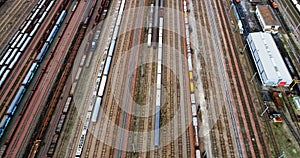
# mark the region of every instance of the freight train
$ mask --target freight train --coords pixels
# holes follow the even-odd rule
[[[149,48],[151,46],[152,36],[153,23],[154,9],[154,4],[151,4],[150,9],[150,15],[149,22],[148,33],[148,37],[147,44]]]
[[[0,84],[0,88],[2,87],[9,76],[12,70],[15,66],[24,52],[34,35],[35,35],[41,24],[52,7],[55,1],[53,0],[52,1],[48,0],[40,0],[27,17],[26,19],[11,39],[8,44],[8,50],[5,50],[1,53],[4,54],[0,60],[0,78],[1,76]]]
[[[24,79],[19,89],[10,105],[1,121],[0,128],[0,138],[1,138],[10,120],[18,106],[29,85],[37,70],[37,69],[41,62],[43,58],[43,57],[48,50],[50,44],[57,33],[57,31],[59,28],[65,16],[66,12],[67,11],[63,11],[60,16],[61,18],[58,19],[55,25],[47,39],[47,40],[44,45],[38,56],[36,57],[35,61],[31,66]],[[10,69],[7,69],[4,75],[6,76],[8,71],[9,73],[10,71]],[[21,55],[16,54],[18,55],[16,57]],[[16,58],[13,59],[16,60]],[[8,68],[10,67],[9,65]],[[1,81],[2,83],[2,78]]]
[[[108,79],[108,75],[110,70],[111,65],[113,56],[115,49],[117,38],[118,35],[125,6],[125,0],[119,0],[118,3],[117,7],[116,7],[118,11],[116,14],[117,18],[115,18],[112,22],[112,28],[109,36],[110,38],[105,48],[104,53],[103,59],[99,68],[95,86],[94,88],[92,100],[90,105],[89,105],[87,114],[82,131],[81,132],[79,143],[76,150],[76,157],[81,157],[86,137],[90,122],[95,123],[97,122],[98,117],[102,102],[102,101],[107,83]],[[74,89],[72,93],[73,95],[74,91]],[[97,35],[98,39],[99,35]]]
[[[66,119],[66,116],[68,112],[72,101],[72,97],[68,97],[63,109],[62,114],[61,114],[59,122],[56,127],[55,133],[52,138],[50,146],[48,149],[47,154],[47,156],[53,156],[55,149],[57,145],[58,140],[62,129]]]
[[[35,34],[37,30],[43,21],[45,17],[52,7],[55,1],[45,0],[40,0],[36,6],[33,9],[27,18],[27,19],[16,33],[12,38],[9,43],[9,48],[1,59],[0,64],[1,67],[0,72],[1,81],[0,79],[0,87],[2,86],[10,73],[24,52],[31,40],[31,39]],[[34,62],[31,66],[24,79],[19,89],[10,105],[7,110],[5,115],[1,118],[0,131],[0,138],[2,137],[5,130],[10,120],[18,106],[34,75],[40,63]],[[51,33],[48,39],[52,41],[55,35]],[[62,19],[55,24],[60,25],[62,21]],[[43,9],[44,7],[44,12],[39,12]],[[45,53],[42,49],[41,53]]]
[[[162,66],[163,58],[162,60],[163,54],[163,27],[164,19],[162,15],[159,19],[159,26],[158,47],[158,51],[157,76],[157,80],[156,95],[155,118],[155,122],[154,127],[155,125],[154,132],[154,146],[160,146],[160,117],[161,99],[161,92],[162,74]]]
[[[95,20],[95,24],[93,25],[95,25],[100,22],[100,21],[105,19],[107,15],[108,10],[110,6],[112,0],[102,0],[101,4],[98,10],[98,15],[97,13]]]
[[[192,124],[194,128],[195,143],[196,153],[196,158],[200,158],[201,156],[201,154],[199,144],[199,139],[198,126],[199,128],[198,122],[198,118],[196,101],[195,94],[194,84],[193,77],[193,71],[192,52],[190,40],[189,31],[188,9],[188,8],[186,0],[183,1],[184,13],[185,30],[186,42],[187,54],[188,64],[188,68],[190,87],[190,96],[192,115]]]

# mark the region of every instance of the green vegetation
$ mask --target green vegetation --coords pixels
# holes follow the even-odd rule
[[[300,149],[298,145],[294,140],[294,139],[291,134],[288,130],[288,127],[284,123],[282,124],[273,124],[273,128],[274,136],[276,137],[276,141],[278,144],[280,150],[285,153],[285,157],[290,158],[294,158],[299,157],[300,151]]]

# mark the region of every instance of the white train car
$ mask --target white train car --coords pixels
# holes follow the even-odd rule
[[[27,39],[28,33],[25,33],[23,37],[21,39],[17,45],[17,48],[20,48],[21,46],[25,41]]]
[[[39,7],[38,10],[37,8],[31,17],[30,20],[33,21],[36,17],[40,10]]]
[[[76,1],[74,7],[72,8],[72,12],[74,12],[77,7],[78,1]]]
[[[46,7],[46,12],[49,12],[53,5],[54,4],[54,0],[52,0],[49,4],[47,8]]]
[[[152,34],[150,33],[148,33],[147,43],[148,47],[151,47],[152,38]]]
[[[7,78],[10,72],[10,70],[6,70],[0,80],[0,86],[1,88]]]
[[[65,105],[63,110],[63,114],[66,114],[68,111],[71,104],[72,98],[73,97],[68,97]]]
[[[30,19],[29,22],[28,20],[25,26],[25,28],[24,26],[21,32],[23,35],[25,32],[31,24],[32,21]]]
[[[298,4],[298,1],[296,0],[291,0],[294,5]]]
[[[31,37],[34,36],[40,25],[38,22],[34,27],[34,29],[30,32],[29,36]]]
[[[41,9],[46,1],[47,0],[43,0],[40,4],[38,8],[39,9]]]
[[[98,92],[98,96],[103,97],[104,92],[106,84],[107,78],[107,76],[103,76],[101,80],[101,81]]]
[[[11,39],[9,43],[9,45],[13,45],[12,44],[19,35],[20,33],[20,31],[17,31]]]
[[[84,126],[83,127],[83,128],[79,142],[79,144],[76,151],[76,157],[81,157],[81,156],[83,149],[86,137],[87,132],[89,125],[91,114],[91,112],[87,112],[87,114]]]
[[[199,149],[197,149],[196,152],[196,158],[201,158],[201,153]]]
[[[191,53],[188,53],[188,71],[193,71],[192,60]]]
[[[109,51],[108,55],[111,56],[113,56],[115,46],[116,42],[115,40],[112,40],[109,50]]]
[[[19,35],[11,46],[11,48],[15,48],[15,47],[18,43],[21,38],[22,38],[23,34],[19,34]]]
[[[162,63],[162,41],[161,40],[161,44],[159,42],[159,45],[160,45],[158,50],[158,61],[161,61]],[[158,37],[161,38],[162,39],[162,37]]]
[[[24,52],[24,51],[28,45],[31,39],[31,37],[28,37],[20,49],[20,52]]]
[[[198,121],[197,117],[193,117],[192,119],[193,125],[194,127],[198,127]]]
[[[57,25],[59,26],[62,22],[64,19],[66,15],[66,11],[64,9],[61,14],[60,15],[60,16],[57,21],[56,24]]]
[[[161,90],[161,77],[162,79],[161,75],[162,74],[157,74],[157,90]]]
[[[101,105],[102,99],[101,97],[97,97],[94,110],[93,113],[91,121],[93,122],[97,122],[98,114],[99,114]]]
[[[3,66],[2,68],[1,66],[0,73],[0,77],[4,74],[6,67],[7,66]]]
[[[110,68],[112,58],[110,57],[109,56],[106,60],[106,61],[104,69],[104,73],[102,74],[107,75],[108,75]]]
[[[84,64],[86,59],[86,55],[84,54],[82,58],[79,66],[82,67],[83,67]]]
[[[197,116],[197,109],[196,104],[192,104],[192,116]]]
[[[5,65],[9,66],[9,65],[14,58],[18,51],[18,49],[14,49],[12,53],[10,54],[9,59],[8,57],[5,63]]]
[[[299,14],[300,14],[300,4],[296,4],[296,8]]]
[[[45,11],[40,18],[39,17],[38,23],[41,24],[45,18],[48,12]]]
[[[0,63],[1,66],[5,64],[5,62],[10,55],[13,49],[9,49],[5,54],[1,60]]]
[[[71,87],[70,94],[68,95],[72,96],[73,96],[73,95],[75,91],[77,86],[77,82],[73,82]]]
[[[11,70],[12,70],[19,59],[21,55],[21,52],[18,52],[17,55],[16,55],[11,63],[8,68]]]
[[[154,4],[151,4],[150,9],[150,18],[148,31],[148,35],[147,44],[149,48],[151,46],[152,38],[152,32],[153,18],[154,8]]]
[[[82,68],[80,66],[79,69],[78,69],[76,74],[75,77],[75,81],[78,81],[82,71]]]
[[[160,74],[162,73],[162,66],[161,61],[158,61],[157,68],[157,73]]]

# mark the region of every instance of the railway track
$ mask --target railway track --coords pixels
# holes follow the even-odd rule
[[[148,126],[147,145],[147,152],[146,157],[149,157],[158,156],[156,152],[151,152],[152,148],[152,143],[153,145],[154,139],[152,134],[153,132],[155,127],[154,126],[155,118],[153,114],[155,114],[155,110],[153,107],[153,106],[149,108],[148,113]],[[155,84],[156,82],[156,74],[157,70],[156,63],[151,63],[147,65],[149,65],[149,68],[146,68],[145,77],[148,77],[148,80],[145,82],[149,84],[147,85]],[[149,105],[155,105],[155,100],[154,95],[150,95],[153,94],[154,94],[156,90],[155,87],[149,86],[149,93],[145,96],[149,96],[149,98],[147,102],[145,103],[149,103]],[[157,54],[153,48],[152,50],[151,48],[150,53],[154,55],[152,55],[152,61],[156,61],[157,57]],[[143,57],[146,58],[146,56]],[[151,74],[150,75],[150,76],[147,75]],[[154,154],[156,153],[156,155]],[[147,71],[148,70],[150,71]]]
[[[25,136],[25,138],[21,137],[21,140],[26,140],[30,138],[28,138],[29,136],[32,138],[29,140],[42,139],[44,132],[47,127],[50,116],[45,119],[47,123],[44,124],[42,129],[39,129],[39,125],[42,125],[42,124],[38,124],[45,118],[41,117],[35,117],[34,119],[32,113],[42,114],[46,114],[45,111],[43,112],[44,107],[40,106],[41,107],[36,107],[33,105],[28,105],[34,110],[29,110],[31,115],[27,115],[27,120],[28,118],[31,122],[31,124],[33,124],[32,122],[37,123],[38,123],[36,130],[33,134],[33,135]],[[45,99],[41,102],[41,98],[42,99],[46,97],[40,97],[44,95],[45,95],[45,90],[48,90],[49,87],[46,87],[51,85],[54,86],[49,82],[54,82],[54,77],[52,76],[48,76],[44,75],[43,78],[48,78],[47,83],[41,82],[43,83],[39,83],[39,87],[37,89],[41,90],[42,88],[44,91],[38,93],[37,90],[35,94],[37,94],[40,96],[37,98],[33,97],[30,103],[29,104],[41,105],[47,100]],[[66,82],[64,77],[69,74],[68,73],[70,66],[64,59],[65,56],[61,55],[57,54],[59,55],[50,58],[51,62],[55,61],[56,63],[57,64],[64,61],[64,66],[67,66],[66,71],[65,73],[62,73],[64,68],[60,68],[61,72],[60,72],[63,77],[60,81],[60,83]],[[54,71],[58,69],[57,68],[56,65],[52,65],[52,67],[48,67],[48,74],[46,75],[53,74],[50,70]],[[66,58],[70,57],[70,61],[71,63],[75,55],[67,55]],[[58,93],[55,93],[56,98],[60,98],[59,97]],[[51,112],[54,109],[50,109],[48,115],[49,116]],[[58,85],[57,78],[56,80],[56,84],[53,85]],[[58,89],[59,92],[63,89]],[[39,133],[39,137],[37,131],[41,132]],[[27,146],[23,144],[24,148],[25,147]],[[77,18],[77,23],[79,23]],[[72,24],[71,22],[71,26],[73,27]],[[78,26],[76,25],[75,25],[76,28]],[[73,31],[73,35],[75,35],[74,33]],[[44,79],[41,81],[45,81]],[[33,129],[33,126],[32,128],[29,129]],[[69,24],[68,27],[70,26]],[[40,115],[35,115],[38,116]]]
[[[120,38],[122,49],[117,53],[120,53],[121,58],[124,58],[122,65],[121,65],[117,68],[123,79],[126,78],[128,82],[123,82],[120,80],[117,81],[121,83],[121,90],[119,96],[120,96],[119,103],[120,108],[119,109],[118,114],[120,119],[115,123],[119,126],[118,127],[124,128],[122,127],[123,121],[122,116],[126,114],[128,118],[131,114],[127,114],[127,110],[124,114],[124,106],[122,105],[126,104],[126,100],[130,98],[123,98],[127,96],[123,94],[128,93],[132,93],[132,90],[128,90],[128,85],[129,87],[131,82],[133,84],[136,82],[131,79],[133,79],[130,73],[134,73],[135,72],[131,72],[130,65],[127,61],[131,61],[132,59],[132,52],[134,47],[136,47],[133,42],[129,42],[134,40],[136,30],[135,30],[131,28],[135,28],[136,22],[137,21],[131,22],[132,19],[129,17],[133,16],[137,16],[130,10],[135,8],[138,7],[138,2],[134,1],[128,1],[125,7],[126,7],[126,15],[128,16],[124,16],[123,24],[121,25],[125,25],[124,30],[125,36],[122,37],[124,38]],[[125,130],[129,130],[131,133],[128,139],[126,145],[124,142],[124,145],[129,149],[127,150],[122,149],[124,148],[120,148],[119,147],[117,151],[115,151],[114,155],[118,154],[122,154],[119,152],[122,152],[127,156],[134,154],[130,152],[130,149],[133,149],[131,142],[132,142],[132,133],[136,130],[132,129],[132,125],[135,123],[131,123],[133,124],[129,125],[129,129],[122,129]],[[116,137],[114,142],[117,142],[124,139],[125,138]],[[129,94],[131,95],[129,96],[133,95],[135,94]],[[130,116],[133,117],[135,116]]]
[[[173,99],[171,95],[172,84],[171,83],[173,79],[171,75],[172,75],[171,71],[169,67],[171,60],[171,43],[174,42],[170,38],[171,33],[169,29],[170,22],[172,18],[169,16],[165,15],[161,15],[159,17],[163,16],[162,17],[164,18],[163,23],[163,34],[163,38],[162,59],[162,67],[161,84],[163,88],[162,87],[161,94],[161,100],[160,105],[161,103],[160,114],[161,112],[160,119],[160,146],[159,157],[165,157],[168,155],[168,151],[172,151],[170,149],[170,140],[166,139],[171,136],[169,135],[170,131],[169,122],[170,124],[172,120],[170,117],[170,112],[173,111],[173,106],[172,108],[171,102]],[[167,3],[166,8],[170,8],[174,7],[170,3]],[[161,25],[159,22],[159,26]]]
[[[133,71],[130,73],[125,74],[125,77],[129,84],[127,85],[125,89],[125,90],[130,93],[123,94],[126,96],[122,99],[124,105],[123,107],[124,109],[121,115],[120,128],[125,130],[119,132],[118,138],[119,149],[122,149],[116,152],[116,156],[119,157],[124,157],[131,154],[132,144],[129,142],[133,141],[129,139],[128,138],[133,131],[130,131],[131,122],[132,123],[134,123],[133,119],[134,115],[131,112],[135,110],[136,106],[132,106],[137,103],[136,102],[133,97],[129,97],[134,94],[137,90],[135,86],[137,81],[136,78],[138,74],[136,70],[138,65],[139,60],[140,62],[139,56],[142,48],[141,46],[143,39],[143,28],[145,23],[144,18],[140,19],[136,19],[135,23],[134,24],[130,29],[132,32],[135,27],[134,32],[133,39],[131,43],[133,47],[127,47],[130,49],[130,53],[127,53],[131,56],[130,57],[128,65],[127,69]],[[135,9],[134,13],[129,13],[135,17],[140,15],[140,16],[144,17],[145,13],[144,1],[136,1],[135,0],[133,9]]]
[[[17,31],[20,25],[21,27],[22,22],[27,15],[28,12],[34,7],[31,5],[37,3],[37,0],[32,1],[34,2],[29,2],[25,0],[19,0],[12,4],[14,5],[9,9],[9,13],[6,13],[6,17],[5,15],[0,21],[0,26],[3,26],[0,32],[0,40],[1,38],[0,47],[0,51],[2,51],[2,48],[4,48],[4,46],[10,39],[10,38],[15,31],[16,29]],[[3,52],[1,52],[1,53],[0,55],[1,57]]]
[[[138,74],[136,81],[137,81],[135,86],[137,90],[135,91],[134,100],[138,103],[140,107],[136,109],[135,114],[136,114],[133,118],[135,124],[131,124],[131,131],[138,132],[137,136],[135,135],[130,138],[131,142],[128,143],[128,146],[131,146],[132,152],[128,153],[127,151],[127,156],[136,157],[153,157],[153,152],[151,152],[152,148],[152,145],[154,141],[153,136],[155,118],[153,114],[155,114],[155,108],[153,108],[155,104],[155,99],[153,94],[157,91],[152,84],[156,83],[156,73],[157,69],[156,64],[152,61],[156,61],[157,57],[156,50],[150,48],[150,49],[144,48],[144,42],[142,46],[143,51],[149,52],[149,54],[139,53],[139,61],[141,66],[137,69]],[[145,34],[142,34],[141,40],[146,42]],[[136,126],[138,126],[138,131],[136,131]]]
[[[61,134],[60,141],[59,145],[56,148],[56,153],[65,153],[65,155],[60,155],[63,156],[67,157],[66,152],[64,147],[68,145],[67,144],[69,137],[65,134],[64,133],[68,133],[70,129],[75,128],[74,123],[73,123],[76,117],[75,113],[76,115],[77,111],[76,113],[76,107],[75,109],[74,104],[73,102],[70,106],[70,111],[68,113],[67,118],[68,118],[66,122],[66,125],[63,126],[67,127],[63,130],[65,131]],[[76,132],[77,134],[78,137],[79,130]],[[80,126],[81,123],[77,124]],[[73,148],[75,147],[70,147]]]
[[[13,72],[15,73],[19,73],[22,75],[15,75],[18,76],[13,79],[10,79],[10,82],[14,84],[6,85],[8,86],[16,86],[16,83],[13,82],[19,82],[21,81],[20,78],[25,75],[24,71],[28,71],[25,69],[29,69],[28,65],[33,62],[33,60],[32,58],[28,58],[30,55],[30,53],[26,53],[29,55],[26,57],[22,58],[18,67],[24,67],[16,70],[20,71],[18,72]],[[10,145],[17,145],[17,142],[13,142],[14,137],[12,137],[12,135],[16,135],[16,137],[20,137],[21,134],[16,132],[18,130],[17,127],[22,129],[26,127],[23,126],[26,126],[30,124],[31,123],[26,124],[22,123],[15,123],[14,126],[13,130],[15,130],[15,132],[12,132],[11,130],[11,134],[9,138],[7,138],[11,143]],[[27,122],[29,117],[25,115],[26,111],[25,110],[28,102],[26,102],[26,106],[23,106],[22,112],[21,113],[23,118],[19,120],[21,121],[19,122],[23,121]],[[0,99],[6,99],[4,100],[11,99],[15,96],[11,95],[9,95],[2,98]],[[32,112],[31,115],[32,118],[34,116],[31,107],[28,107],[28,111]],[[25,131],[29,133],[33,132],[32,131],[22,130],[20,131],[23,131],[22,135],[25,135]],[[27,140],[29,139],[29,136],[25,136],[24,139]],[[26,147],[26,145],[27,144],[23,143],[22,147]],[[9,93],[12,93],[12,89],[11,88]],[[9,150],[7,153],[11,154]],[[49,20],[49,24],[51,21],[52,20]],[[32,91],[30,95],[31,97],[32,93]],[[35,85],[34,88],[33,90],[35,90]],[[49,18],[52,19],[53,17]],[[43,33],[41,36],[44,35]],[[16,154],[16,151],[15,153],[12,154]],[[10,150],[10,148],[7,149]],[[54,9],[55,10],[58,8]],[[42,37],[37,37],[40,38]],[[37,44],[36,42],[35,44]],[[2,93],[1,95],[3,95]],[[11,146],[7,146],[9,147]],[[21,150],[20,148],[19,150]],[[22,62],[23,61],[25,62]],[[24,66],[21,66],[22,65]]]
[[[161,157],[169,156],[174,157],[175,155],[181,157],[191,157],[191,146],[194,145],[190,143],[190,130],[189,123],[191,122],[190,117],[191,117],[189,109],[190,108],[186,108],[187,102],[186,100],[188,97],[184,90],[189,89],[186,78],[185,63],[184,56],[185,56],[183,47],[184,43],[184,38],[181,37],[184,33],[184,28],[182,20],[182,10],[183,10],[181,1],[165,1],[166,6],[164,12],[164,25],[165,29],[163,37],[164,43],[163,56],[164,65],[167,65],[169,67],[163,66],[163,81],[164,89],[163,93],[164,99],[162,103],[164,103],[161,113],[162,113],[162,130],[161,137],[166,137],[169,139],[163,139],[160,141],[164,142],[167,140],[169,144],[164,144],[165,146],[161,148],[159,152]],[[164,122],[168,122],[168,128],[164,128]],[[182,88],[180,83],[183,83]]]
[[[261,130],[260,123],[256,114],[256,113],[252,111],[256,111],[251,97],[246,94],[250,94],[250,91],[248,85],[244,82],[238,82],[236,83],[237,87],[236,94],[241,95],[240,98],[245,98],[241,100],[242,107],[246,118],[246,122],[248,126],[248,129],[250,133],[250,140],[249,138],[247,139],[252,141],[251,142],[252,146],[249,147],[254,148],[249,151],[254,151],[254,155],[257,157],[262,157],[260,156],[269,157],[270,153],[266,152],[262,152],[263,149],[267,149],[267,146],[265,142],[263,131]],[[240,70],[238,69],[242,67],[241,61],[239,59],[239,54],[234,52],[238,52],[237,49],[236,42],[230,38],[234,36],[233,35],[232,32],[227,30],[230,30],[230,26],[228,22],[228,17],[221,16],[223,20],[221,20],[221,26],[225,26],[226,31],[222,33],[223,37],[225,37],[225,41],[230,41],[228,42],[233,44],[232,45],[224,43],[225,46],[227,45],[231,46],[229,48],[225,48],[225,53],[227,49],[230,49],[228,55],[227,61],[229,65],[231,71],[227,74],[233,76],[229,78],[234,78],[238,81],[247,81],[247,80],[243,74],[242,76]],[[224,5],[220,2],[218,2],[217,7],[221,14],[224,12]],[[232,66],[236,67],[234,68],[230,67]],[[252,116],[250,113],[251,110]],[[239,105],[241,104],[236,104]]]
[[[185,59],[184,61],[181,55],[179,58],[179,80],[182,79],[183,87],[180,87],[180,93],[178,93],[183,99],[179,98],[180,102],[181,114],[180,118],[184,118],[183,123],[186,128],[183,134],[185,136],[183,140],[182,139],[183,151],[183,157],[192,157],[192,151],[194,154],[194,150],[195,144],[191,144],[191,140],[193,140],[194,135],[190,136],[193,126],[191,125],[192,119],[191,121],[192,116],[191,111],[191,106],[185,106],[191,104],[185,104],[190,101],[190,95],[189,97],[186,92],[188,88],[190,92],[188,73],[189,73],[187,69],[187,63]],[[180,45],[185,47],[179,47],[179,50],[185,58],[186,60],[187,54],[186,50],[185,52],[186,47],[186,43],[184,38],[178,38],[179,42],[179,46]],[[182,19],[182,20],[179,25],[180,27],[178,28],[182,35],[185,37],[185,26],[180,24],[184,24],[183,17],[184,19],[183,14],[182,14],[178,14],[178,18],[176,19]],[[178,3],[179,7],[176,9],[178,10],[182,13],[183,13],[183,5],[180,3]],[[187,100],[185,99],[189,99],[189,100]]]
[[[300,137],[297,131],[297,130],[294,129],[294,127],[287,118],[283,112],[281,113],[281,117],[282,117],[284,121],[287,125],[292,134],[299,146],[300,146]]]
[[[171,97],[170,103],[171,107],[170,113],[171,127],[170,131],[171,135],[171,157],[175,157],[175,155],[182,156],[182,148],[179,148],[177,139],[178,133],[179,133],[177,123],[178,125],[178,120],[176,120],[176,117],[181,117],[174,114],[178,114],[180,102],[180,97],[177,97],[177,94],[180,94],[180,90],[177,86],[178,82],[178,73],[174,74],[173,78],[170,82],[171,88],[171,93],[170,91]],[[180,45],[179,44],[179,40],[177,40],[181,38],[177,38],[175,37],[179,35],[174,33],[179,32],[179,29],[175,27],[177,26],[175,25],[179,23],[177,16],[179,15],[173,13],[171,17],[171,21],[167,23],[167,30],[171,31],[172,29],[169,28],[174,28],[174,32],[170,32],[173,34],[167,39],[171,39],[170,40],[169,48],[171,48],[169,51],[171,59],[170,60],[170,65],[175,65],[175,72],[178,72],[179,66],[178,67],[179,62],[176,61],[179,59],[179,53],[181,54],[178,50]],[[173,1],[172,7],[166,7],[168,8],[173,8],[176,12],[178,8],[181,4],[180,1],[175,0],[177,1]],[[172,2],[172,1],[168,1],[168,2]],[[170,71],[173,72],[174,70]]]
[[[286,17],[284,17],[282,12],[286,12],[282,10],[275,9],[274,11],[276,14],[279,20],[282,25],[283,31],[282,29],[283,34],[283,38],[288,45],[289,45],[288,48],[291,53],[289,53],[290,58],[296,68],[297,72],[299,72],[300,70],[300,66],[297,59],[298,59],[298,57],[295,53],[300,51],[298,46],[295,41],[296,40],[294,36],[295,36],[292,32],[292,31],[288,24]],[[291,1],[280,1],[283,5],[287,6],[289,5],[288,9],[293,11],[293,10],[297,12],[294,8],[293,4],[291,4]],[[294,19],[292,20],[297,21],[296,23],[297,26],[300,22],[300,15],[295,13],[293,14],[299,17],[297,18],[294,16],[293,15]],[[298,39],[299,39],[299,34],[297,35]],[[291,8],[292,6],[292,10]],[[298,32],[300,32],[299,30]],[[286,4],[283,4],[284,3]]]
[[[287,110],[288,109],[290,116],[292,120],[292,122],[289,121],[285,115],[284,112],[281,112],[282,117],[284,121],[287,125],[292,134],[299,146],[300,146],[300,136],[298,132],[299,131],[299,127],[297,125],[298,120],[296,115],[292,107],[293,105],[290,104],[289,100],[286,95],[283,95],[284,100],[285,100]],[[284,92],[281,93],[284,94]]]
[[[237,72],[238,71],[231,66],[231,65],[235,65],[234,61],[233,60],[233,55],[230,53],[225,55],[228,56],[225,61],[227,68],[228,77],[232,79],[231,84],[232,89],[235,103],[236,103],[238,114],[242,114],[245,116],[246,122],[243,121],[242,117],[239,117],[239,121],[240,125],[241,128],[245,128],[248,127],[251,137],[253,138],[254,133],[249,115],[248,110],[245,106],[242,107],[238,105],[245,104],[245,99],[241,96],[242,92],[241,88],[238,87],[242,85],[237,85],[237,80],[239,80]],[[248,134],[246,131],[242,130],[243,137],[246,150],[246,153],[248,157],[252,157],[253,151],[250,146],[252,145],[251,138],[249,138]],[[226,42],[231,43],[230,40],[227,36],[229,35],[224,35],[224,33],[222,33],[222,38],[226,38],[222,41],[225,41],[223,48],[222,48],[224,52],[230,51],[226,46],[231,44],[226,44],[228,43]],[[221,26],[227,26],[227,22],[223,20],[218,21],[219,24],[219,29],[222,30]],[[256,148],[257,150],[257,144],[253,144]],[[218,11],[218,13],[223,13],[220,11]],[[257,152],[255,156],[259,155]],[[225,28],[223,29],[228,29],[229,28]]]
[[[112,133],[118,133],[116,126],[119,126],[120,116],[122,109],[118,107],[120,103],[115,100],[117,98],[121,98],[125,91],[124,92],[125,83],[120,81],[123,72],[125,75],[127,71],[120,71],[124,66],[120,66],[127,62],[123,62],[117,63],[114,59],[112,65],[116,65],[121,67],[121,69],[111,69],[118,72],[112,72],[115,77],[117,73],[118,78],[109,77],[109,83],[106,88],[105,97],[103,101],[99,115],[98,122],[93,125],[96,130],[94,131],[97,139],[93,139],[89,137],[85,146],[84,153],[85,157],[109,157],[114,156],[116,149],[112,147],[118,146],[115,144],[117,138]],[[119,50],[120,45],[117,43],[117,45],[114,57],[116,59],[120,58],[124,54],[119,53],[120,49]],[[118,37],[119,39],[118,41],[125,37],[129,40],[128,36],[134,36],[132,31],[124,36],[122,35]],[[121,82],[124,86],[118,86]],[[118,87],[121,87],[121,89],[117,90]],[[111,87],[115,87],[113,91]],[[122,47],[125,48],[125,47],[121,46],[121,51]],[[124,58],[129,58],[128,56]],[[126,52],[126,50],[122,51]],[[126,59],[123,60],[127,61]]]
[[[284,15],[288,14],[287,16],[291,17],[291,20],[293,20],[289,22],[295,27],[297,27],[299,25],[300,21],[300,15],[296,9],[297,8],[293,5],[291,0],[286,0],[288,1],[277,1],[282,4],[282,7],[280,8],[283,8],[285,13],[283,13]],[[286,18],[285,20],[287,20]],[[297,32],[299,32],[298,30]],[[282,17],[282,14],[281,15]]]
[[[205,1],[198,2],[192,0],[195,19],[198,22],[194,25],[199,29],[192,31],[196,31],[198,36],[196,38],[200,41],[199,45],[194,46],[197,53],[197,57],[201,59],[201,66],[203,70],[201,73],[201,76],[205,92],[205,97],[207,101],[208,115],[213,117],[209,121],[212,148],[210,152],[210,146],[206,149],[208,153],[212,153],[213,156],[232,157],[236,157],[236,154],[234,150],[234,143],[232,139],[232,133],[230,129],[232,125],[227,121],[230,120],[226,117],[229,115],[225,107],[222,102],[222,99],[225,98],[225,94],[223,92],[225,90],[222,82],[213,82],[212,78],[217,81],[222,81],[219,70],[214,69],[215,65],[219,63],[218,58],[213,52],[217,51],[213,44],[209,40],[211,37],[212,30],[211,30],[208,12],[206,10],[208,4],[205,3]],[[212,89],[222,89],[218,91],[212,91]]]
[[[27,72],[34,61],[35,58],[37,54],[40,50],[42,48],[38,45],[42,45],[40,41],[41,41],[50,33],[49,30],[47,35],[43,32],[54,26],[51,22],[53,20],[58,17],[59,14],[52,14],[45,18],[49,20],[43,22],[41,26],[42,26],[43,30],[38,30],[37,34],[34,36],[39,36],[37,37],[33,37],[35,38],[34,43],[28,45],[28,47],[33,49],[29,50],[27,49],[25,54],[21,57],[19,61],[16,65],[10,76],[7,80],[8,81],[5,82],[10,84],[5,84],[0,90],[0,96],[1,108],[0,106],[1,111],[1,115],[3,114],[5,109],[4,106],[7,106],[12,100],[15,96],[15,94],[17,91],[18,86],[20,85]],[[63,3],[59,2],[58,1],[57,7],[50,11],[50,13],[57,12],[59,11],[59,6]]]

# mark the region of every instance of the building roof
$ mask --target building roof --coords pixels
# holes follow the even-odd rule
[[[265,23],[267,25],[280,25],[280,23],[279,23],[277,18],[269,5],[257,5],[256,7],[259,11],[261,13],[262,19]]]
[[[286,66],[283,60],[274,40],[271,34],[267,33],[260,32],[256,32],[254,33],[250,33],[249,36],[251,36],[252,40],[254,44],[258,55],[261,62],[261,66],[262,66],[266,74],[267,79],[274,80],[278,80],[278,78],[280,78],[286,81],[292,81],[292,79]]]

